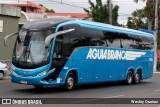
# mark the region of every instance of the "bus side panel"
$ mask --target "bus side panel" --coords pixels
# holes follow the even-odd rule
[[[143,66],[143,70],[142,73],[143,71],[142,79],[144,79],[152,77],[153,73],[153,65],[154,61],[153,63],[154,60],[154,56],[153,58],[154,54],[153,51],[147,51],[146,54],[146,56],[142,58],[145,58],[141,60],[144,60],[144,65],[141,66]]]
[[[71,60],[72,58],[73,64],[71,65],[75,65],[72,67],[78,68],[79,76],[79,82],[82,83],[99,82],[115,81],[122,80],[123,78],[123,65],[124,61],[120,60],[110,59],[112,60],[104,59],[87,59],[87,56],[90,48],[79,48],[79,49],[73,52],[70,58]],[[108,48],[95,48],[98,49],[110,49]],[[123,50],[121,49],[115,49],[118,50]],[[114,50],[113,47],[112,50]]]
[[[72,59],[72,64],[74,65],[73,68],[77,68],[77,71],[79,75],[78,76],[78,83],[81,83],[79,84],[84,83],[89,83],[93,82],[94,72],[94,64],[93,60],[78,59]]]
[[[109,61],[105,60],[95,60],[95,74],[94,81],[96,82],[100,82],[111,81],[113,78],[113,71],[111,66],[109,65],[111,65]]]
[[[71,64],[73,68],[77,68],[77,71],[79,75],[78,76],[78,83],[93,83],[93,79],[95,75],[94,72],[95,74],[94,70],[95,72],[95,68],[94,64],[95,66],[94,60],[90,59],[86,59],[89,49],[87,48],[79,48],[75,50],[70,57],[69,60],[72,60],[72,64]]]
[[[116,81],[121,80],[121,76],[123,73],[123,65],[124,61],[116,59],[117,58],[112,59],[113,58],[109,59],[105,59],[103,60],[99,59],[101,60],[96,59],[95,62],[95,82],[101,82]],[[107,50],[105,49],[110,50],[115,50],[114,48],[96,48],[98,49],[102,49]],[[119,49],[117,48],[116,50],[121,50],[123,49]]]
[[[125,80],[129,69],[133,69],[134,73],[135,74],[138,68],[142,70],[142,79],[143,79],[151,77],[153,66],[153,61],[150,59],[153,59],[153,52],[151,51],[132,50],[124,49],[120,49],[116,48],[116,49],[112,48],[101,48],[88,47],[84,48],[79,48],[71,54],[70,60],[72,60],[72,67],[70,68],[77,68],[78,70],[78,77],[79,83],[101,82],[114,81]],[[122,52],[123,51],[127,52],[128,50],[131,54],[130,57],[134,59],[132,60],[126,59],[122,60],[121,58],[117,59],[116,58],[112,59],[98,59],[98,56],[96,59],[92,58],[87,58],[87,56],[89,53],[90,49],[99,49],[106,50],[104,49],[110,50],[114,50],[115,53],[116,51],[117,50],[118,50]],[[93,56],[91,57],[96,57],[93,55],[95,55],[98,54],[94,51],[95,52],[91,53]],[[102,54],[103,53],[99,53],[98,55]],[[138,55],[136,54],[142,54],[140,55],[136,56]],[[125,56],[123,55],[122,55],[123,57]]]

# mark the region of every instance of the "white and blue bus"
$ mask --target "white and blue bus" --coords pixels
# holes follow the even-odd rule
[[[153,74],[154,50],[154,38],[152,34],[147,33],[140,31],[119,27],[106,24],[89,21],[80,20],[62,19],[43,19],[40,20],[29,22],[23,25],[19,33],[16,33],[6,36],[4,40],[6,46],[8,38],[14,35],[18,34],[15,44],[12,61],[12,66],[11,81],[14,83],[33,85],[38,88],[45,86],[64,86],[68,90],[74,89],[75,85],[82,84],[97,83],[101,82],[122,81],[126,81],[127,84],[138,83],[143,79],[151,78]]]

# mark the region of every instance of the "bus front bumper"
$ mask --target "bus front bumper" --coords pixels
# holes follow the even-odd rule
[[[53,70],[50,71],[46,74],[41,76],[37,76],[31,77],[32,76],[28,77],[30,76],[26,77],[17,75],[13,73],[11,75],[11,81],[14,83],[24,84],[29,85],[36,85],[47,86],[51,86],[62,85],[65,83],[63,82],[62,82],[60,78],[55,79],[57,80],[51,81],[43,81],[43,78],[47,77],[49,75],[55,71]]]

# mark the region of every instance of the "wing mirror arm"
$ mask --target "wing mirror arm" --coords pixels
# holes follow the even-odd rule
[[[74,31],[76,29],[67,29],[69,30],[65,30],[54,33],[46,37],[45,42],[45,48],[48,48],[50,43],[53,38],[59,35],[68,33]]]
[[[4,42],[4,46],[7,47],[8,40],[9,38],[18,34],[18,32],[10,34],[6,36],[5,35]]]

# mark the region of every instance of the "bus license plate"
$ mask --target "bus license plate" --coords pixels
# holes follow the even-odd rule
[[[27,81],[21,81],[22,84],[27,84]]]

